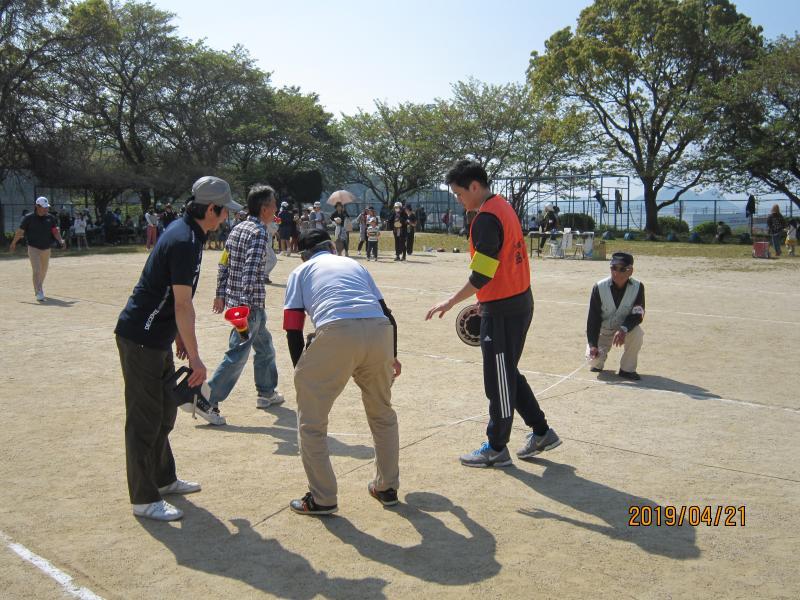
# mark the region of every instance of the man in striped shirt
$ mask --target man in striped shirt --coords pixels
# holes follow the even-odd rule
[[[245,306],[249,308],[248,326],[249,334],[245,340],[234,327],[231,331],[228,350],[208,383],[211,390],[209,401],[212,406],[209,412],[198,411],[211,425],[224,425],[226,421],[219,411],[218,404],[229,395],[236,383],[247,361],[251,346],[254,350],[254,378],[258,396],[256,402],[257,408],[265,408],[282,403],[285,399],[276,390],[278,379],[274,348],[270,332],[266,329],[265,289],[266,277],[277,259],[269,244],[267,226],[273,222],[276,210],[276,194],[273,188],[265,185],[256,185],[250,191],[247,202],[248,217],[233,228],[228,236],[218,269],[217,289],[213,307],[214,313],[222,313],[226,308]]]

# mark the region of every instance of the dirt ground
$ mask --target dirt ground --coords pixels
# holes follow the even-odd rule
[[[0,530],[7,536],[0,551],[0,598],[63,598],[59,585],[6,548],[9,539],[25,546],[103,598],[418,598],[796,598],[800,583],[797,567],[800,501],[798,361],[800,258],[767,261],[640,257],[635,272],[647,287],[647,311],[639,383],[622,383],[612,372],[595,375],[585,368],[564,379],[583,363],[586,312],[591,283],[607,275],[606,262],[533,259],[535,316],[521,365],[564,445],[536,459],[498,470],[467,469],[458,464],[457,455],[476,448],[485,438],[487,402],[483,394],[479,350],[460,343],[454,331],[455,312],[425,323],[425,310],[464,283],[468,260],[465,254],[415,254],[405,263],[364,263],[374,275],[399,323],[399,355],[404,371],[392,390],[401,433],[401,505],[386,510],[365,492],[373,470],[371,440],[357,389],[351,382],[333,408],[329,444],[339,481],[339,514],[324,519],[293,515],[286,503],[307,490],[296,442],[295,402],[290,361],[280,326],[284,281],[298,258],[281,258],[266,299],[286,404],[266,411],[256,409],[251,365],[223,407],[229,425],[215,429],[181,411],[171,437],[180,477],[203,482],[203,492],[174,500],[187,516],[175,524],[145,522],[131,516],[125,481],[122,382],[112,328],[144,264],[144,253],[53,258],[46,283],[47,303],[34,302],[28,259],[0,261],[3,349],[0,358],[0,448]],[[667,526],[629,527],[630,506],[745,506],[745,526],[697,525]],[[196,300],[201,355],[211,371],[226,348],[228,327],[210,311],[218,252],[207,252]],[[522,444],[526,428],[517,421],[510,449]],[[606,366],[616,369],[620,352],[614,352]]]

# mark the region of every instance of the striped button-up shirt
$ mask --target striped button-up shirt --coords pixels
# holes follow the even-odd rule
[[[269,238],[266,228],[257,217],[249,216],[246,220],[236,225],[229,233],[218,269],[216,297],[224,299],[226,307],[246,305],[252,308],[265,308],[265,289],[269,248]]]

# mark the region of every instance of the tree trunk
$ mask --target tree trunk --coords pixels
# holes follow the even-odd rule
[[[646,218],[645,231],[654,234],[659,234],[658,215],[657,193],[654,188],[652,180],[641,179],[644,187],[644,197]]]
[[[152,203],[152,198],[150,189],[139,189],[140,196],[140,200],[142,208],[143,213],[147,212],[150,207]]]

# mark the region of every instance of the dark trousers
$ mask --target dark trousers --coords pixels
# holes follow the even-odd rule
[[[177,405],[163,392],[163,381],[175,372],[172,350],[159,350],[145,347],[124,338],[116,336],[125,387],[126,420],[125,427],[125,436],[127,476],[131,504],[144,504],[161,500],[158,488],[171,484],[177,479],[174,458],[167,438],[176,421]]]
[[[395,249],[396,257],[404,259],[406,258],[406,237],[402,235],[402,237],[395,235],[394,239],[395,243]]]
[[[412,253],[413,255],[414,239],[414,235],[415,235],[413,231],[409,231],[407,235],[406,242],[406,246],[407,254],[411,255]]]
[[[527,426],[531,427],[537,435],[543,435],[549,428],[544,414],[540,407],[528,382],[518,369],[518,364],[524,348],[525,341],[532,319],[532,309],[528,312],[512,315],[482,315],[480,331],[485,393],[489,399],[489,411],[490,419],[487,428],[487,437],[492,448],[498,451],[502,450],[509,442],[513,421],[514,409],[520,414]]]
[[[366,241],[366,253],[367,257],[373,256],[377,261],[378,257],[378,240],[374,241]]]

